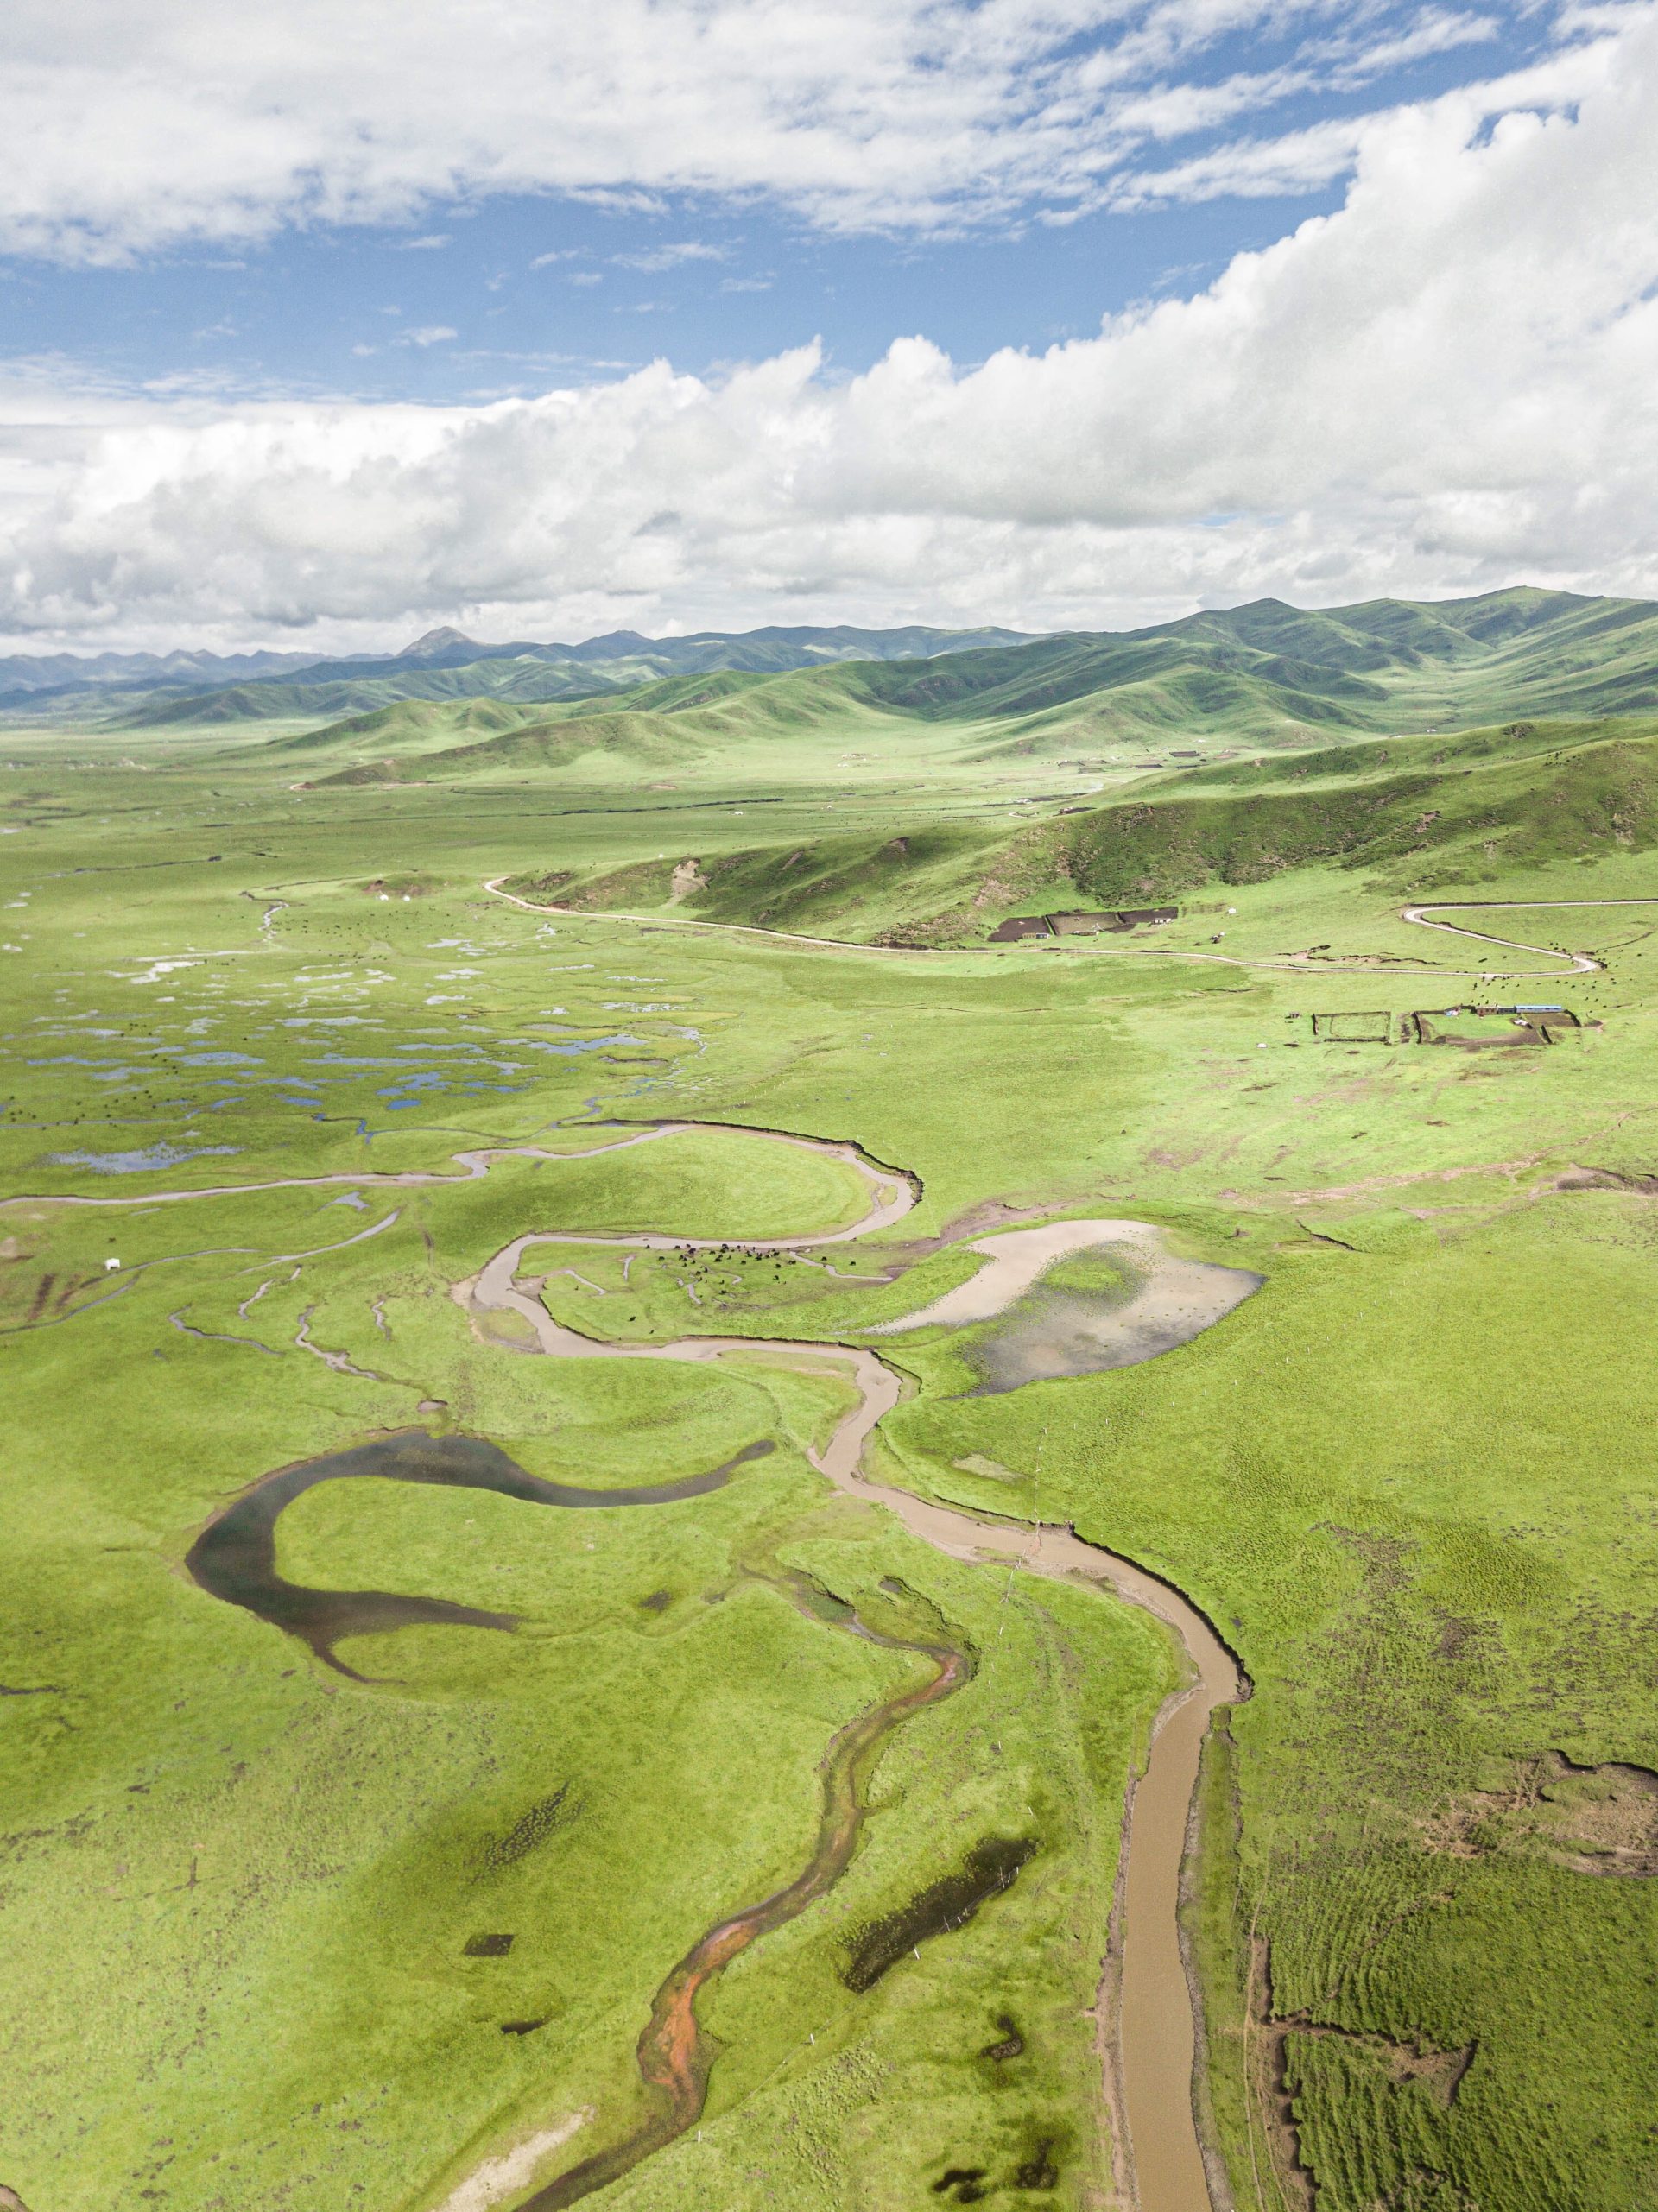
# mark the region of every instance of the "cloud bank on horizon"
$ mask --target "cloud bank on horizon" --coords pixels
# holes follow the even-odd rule
[[[1268,9],[1248,0],[624,0],[581,14],[295,5],[235,25],[192,0],[161,12],[76,0],[73,55],[60,9],[21,9],[0,106],[12,155],[0,177],[0,239],[22,270],[127,266],[346,224],[411,224],[506,193],[586,202],[646,224],[687,205],[783,210],[800,239],[875,233],[915,253],[965,231],[1112,219],[1152,205],[1331,193],[1327,207],[1233,255],[1200,288],[1108,313],[1093,334],[962,364],[904,328],[857,375],[805,343],[730,367],[646,365],[488,400],[238,395],[157,381],[119,389],[63,357],[0,365],[0,629],[47,644],[383,641],[387,629],[451,619],[497,636],[837,619],[1105,626],[1269,592],[1306,601],[1479,590],[1520,579],[1658,594],[1658,4],[1576,7],[1523,55],[1504,48],[1493,19],[1446,9]],[[682,265],[738,294],[719,247],[646,237],[615,260],[651,272]],[[1511,63],[1381,104],[1366,89],[1408,62]],[[457,331],[440,320],[407,328],[403,360],[441,351]]]

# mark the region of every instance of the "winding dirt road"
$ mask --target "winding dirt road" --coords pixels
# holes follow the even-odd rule
[[[623,922],[649,928],[680,929],[763,939],[781,945],[883,957],[927,958],[982,951],[1002,956],[1011,948],[972,945],[940,948],[884,946],[683,916],[612,910],[598,912],[530,901],[503,888],[505,877],[484,880],[483,889],[524,911],[577,920]],[[1598,973],[1603,964],[1585,954],[1570,954],[1430,919],[1430,915],[1456,911],[1497,911],[1502,908],[1585,908],[1658,905],[1658,898],[1509,901],[1434,901],[1401,908],[1401,921],[1552,960],[1562,965],[1542,970],[1516,970],[1501,971],[1516,980],[1557,976],[1564,972]],[[1336,975],[1365,973],[1434,976],[1485,975],[1488,970],[1410,970],[1392,960],[1316,962],[1303,955],[1256,957],[1154,944],[1117,945],[1082,938],[1066,938],[1064,950],[1112,958],[1163,957],[1238,967]]]
[[[1509,901],[1462,901],[1426,903],[1401,909],[1402,920],[1564,963],[1573,973],[1600,973],[1602,964],[1585,953],[1566,953],[1468,928],[1459,924],[1430,920],[1431,915],[1456,912],[1473,913],[1619,907],[1658,905],[1658,898]],[[1522,971],[1534,974],[1550,971]]]

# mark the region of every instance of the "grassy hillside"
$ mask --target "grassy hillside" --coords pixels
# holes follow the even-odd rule
[[[1115,804],[1050,814],[1015,832],[921,821],[895,835],[852,832],[725,851],[700,859],[697,884],[680,893],[678,909],[700,919],[870,940],[921,944],[979,942],[1008,913],[1075,906],[1106,908],[1174,902],[1320,865],[1371,873],[1400,897],[1494,884],[1507,872],[1643,852],[1658,844],[1658,727],[1634,718],[1470,731],[1457,738],[1378,742],[1161,775]],[[554,884],[528,875],[509,887],[591,909],[663,907],[672,898],[678,854]]]
[[[431,746],[418,752],[406,743],[384,756],[364,762],[317,780],[323,785],[352,786],[463,778],[503,771],[567,768],[579,763],[599,773],[616,768],[672,767],[684,763],[688,749],[684,732],[657,714],[630,711],[594,713],[566,722],[537,717],[524,723],[516,717],[468,744]],[[389,718],[404,713],[402,708],[384,711]],[[332,741],[335,731],[317,734]]]
[[[1357,674],[1383,683],[1402,707],[1422,715],[1441,709],[1466,719],[1530,712],[1636,711],[1658,706],[1658,610],[1649,603],[1584,597],[1521,587],[1463,600],[1425,604],[1383,601],[1325,611],[1294,610],[1275,600],[1193,618],[1171,629]]]
[[[311,662],[278,678],[193,691],[163,672],[156,686],[165,695],[138,706],[120,703],[123,728],[178,727],[366,711],[403,700],[488,697],[529,704],[602,695],[668,679],[731,670],[763,673],[816,667],[846,660],[921,658],[940,651],[1017,643],[1020,634],[1001,629],[950,631],[912,624],[887,630],[851,628],[771,628],[744,634],[706,633],[656,640],[623,631],[574,647],[521,645],[490,649],[452,631],[437,632],[397,656]],[[73,696],[73,705],[82,712],[108,711],[111,702],[92,685]],[[279,661],[278,655],[244,656],[250,665]],[[71,695],[60,690],[64,712],[71,711]]]
[[[957,772],[1020,764],[1114,771],[1239,751],[1308,751],[1384,735],[1401,743],[1471,727],[1658,711],[1658,612],[1647,604],[1521,590],[1428,607],[1388,601],[1326,612],[1297,610],[1275,601],[1193,617],[1124,637],[1075,634],[901,660],[845,660],[775,673],[732,666],[631,681],[621,663],[589,663],[577,689],[604,697],[558,697],[541,661],[491,662],[399,676],[431,700],[455,696],[445,744],[443,711],[375,723],[356,711],[317,736],[318,753],[341,752],[354,781],[397,781],[418,759],[420,779],[604,770],[586,755],[731,783],[807,768],[826,781],[847,757],[870,751],[901,768],[947,759]],[[354,683],[335,687],[250,686],[148,712],[153,724],[364,707],[385,694]],[[484,725],[459,695],[479,673],[515,720]],[[559,724],[594,720],[604,725],[582,740],[560,735]]]
[[[1231,730],[1259,743],[1297,739],[1319,731],[1415,730],[1527,716],[1658,710],[1658,609],[1649,604],[1522,589],[1430,604],[1385,600],[1327,610],[1298,610],[1274,599],[1197,615],[1125,635],[1081,634],[1020,641],[1009,633],[800,631],[652,641],[622,633],[561,659],[554,647],[471,659],[320,664],[312,671],[154,703],[129,716],[132,729],[358,714],[404,699],[490,698],[532,705],[620,693],[644,711],[744,696],[775,716],[889,715],[914,720],[1028,724],[1012,737],[1035,749],[1085,734],[1108,739]],[[685,679],[734,674],[782,679],[701,693]]]
[[[393,755],[428,751],[444,752],[469,737],[479,738],[516,730],[536,711],[492,699],[473,699],[457,705],[412,699],[378,708],[312,730],[270,741],[267,750],[274,762],[288,757],[305,764],[334,755],[351,758],[385,750]]]

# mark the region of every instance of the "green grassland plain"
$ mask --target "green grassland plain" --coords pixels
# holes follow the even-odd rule
[[[657,1983],[703,1928],[797,1872],[811,1845],[820,1759],[835,1729],[914,1678],[916,1663],[801,1612],[789,1575],[873,1609],[892,1583],[976,1655],[971,1683],[895,1735],[874,1772],[861,1849],[832,1896],[742,1957],[706,2007],[720,2048],[703,2125],[606,2192],[617,2206],[918,2207],[957,2169],[1008,2205],[1111,2202],[1090,2007],[1112,1896],[1124,1784],[1176,1662],[1155,1624],[1098,1596],[945,1560],[814,1476],[836,1390],[756,1354],[715,1365],[540,1361],[471,1330],[448,1287],[524,1229],[752,1239],[852,1220],[859,1193],[836,1165],[740,1134],[745,1126],[848,1139],[921,1182],[918,1209],[890,1230],[808,1257],[624,1255],[600,1243],[543,1248],[548,1305],[591,1334],[844,1337],[966,1274],[933,1240],[988,1204],[1153,1220],[1187,1251],[1256,1268],[1262,1292],[1191,1345],[1136,1368],[978,1396],[971,1334],[888,1341],[917,1387],[875,1440],[882,1477],[998,1515],[1069,1521],[1177,1583],[1233,1643],[1254,1686],[1212,1746],[1187,1912],[1206,2003],[1203,2108],[1239,2207],[1614,2212],[1658,2201],[1655,1832],[1634,1772],[1655,1767],[1653,1065],[1658,972],[1645,908],[1546,904],[1655,894],[1639,713],[1522,730],[1496,721],[1393,760],[1390,731],[1146,774],[1119,762],[1075,817],[1047,762],[834,721],[788,754],[683,762],[654,793],[626,755],[458,781],[296,788],[261,729],[17,735],[0,796],[6,1048],[0,1305],[7,1423],[0,1641],[4,1776],[0,2175],[35,2211],[440,2206],[482,2159],[584,2112],[568,2156],[623,2132],[640,2095],[632,2050]],[[533,1473],[600,1488],[699,1472],[762,1438],[779,1447],[718,1492],[670,1507],[565,1514],[485,1495],[363,1481],[310,1491],[282,1520],[278,1562],[297,1581],[439,1595],[520,1616],[516,1633],[428,1627],[347,1646],[357,1682],[188,1581],[181,1560],[207,1517],[267,1469],[410,1426],[490,1436]],[[895,936],[971,910],[953,950],[814,949],[707,928],[769,907],[740,884],[828,835],[865,846],[849,936]],[[1039,1843],[1009,1892],[856,1994],[843,1978],[850,1942],[994,1836]],[[1183,908],[1160,939],[979,950],[1001,913],[1116,899],[1151,875]],[[518,1144],[574,1153],[617,1121],[731,1125],[585,1159],[511,1160],[452,1185],[330,1185],[157,1203],[155,1192],[313,1176],[450,1171],[458,1150]],[[483,885],[588,884],[695,856],[718,896],[642,901],[651,919],[527,912]],[[1585,1026],[1560,1044],[1401,1042],[1412,1009],[1534,997],[1570,1003]],[[1427,895],[1532,901],[1497,932],[1603,963],[1595,972],[1406,924],[1400,906]],[[1388,1043],[1315,1040],[1307,1014],[1386,1011]],[[890,845],[965,833],[936,879]],[[834,892],[794,918],[839,933]]]

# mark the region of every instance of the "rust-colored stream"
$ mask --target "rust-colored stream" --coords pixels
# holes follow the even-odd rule
[[[560,1324],[516,1278],[528,1246],[577,1239],[528,1234],[505,1247],[453,1293],[473,1316],[507,1311],[528,1323],[544,1355],[709,1361],[742,1351],[845,1373],[857,1396],[813,1464],[840,1491],[893,1512],[913,1534],[957,1559],[999,1561],[1025,1572],[1091,1582],[1156,1615],[1177,1636],[1190,1664],[1190,1679],[1167,1700],[1154,1725],[1144,1771],[1133,1787],[1125,1827],[1126,1862],[1114,1956],[1105,1966],[1099,2008],[1104,2100],[1113,2117],[1119,2177],[1140,2212],[1211,2212],[1193,2109],[1194,2020],[1176,1913],[1187,1827],[1204,1737],[1215,1709],[1247,1693],[1239,1668],[1205,1618],[1168,1583],[1064,1526],[1003,1523],[870,1481],[861,1469],[869,1435],[903,1395],[904,1379],[869,1349],[820,1343],[708,1336],[636,1347],[589,1338]],[[709,2064],[694,2013],[698,1994],[732,1956],[824,1894],[849,1861],[857,1833],[857,1774],[892,1727],[959,1686],[961,1656],[933,1649],[933,1680],[849,1724],[825,1757],[823,1823],[811,1862],[793,1884],[709,1931],[663,1982],[639,2046],[639,2068],[655,2108],[632,2134],[574,2167],[523,2202],[522,2212],[555,2212],[612,2182],[695,2122],[702,2109]],[[1134,1238],[1149,1277],[1122,1313],[1126,1331],[1142,1326],[1138,1305],[1169,1297],[1157,1276],[1160,1258],[1171,1273],[1193,1267],[1163,1253],[1155,1231],[1136,1223],[1065,1223],[1054,1252]],[[1248,1293],[1240,1287],[1231,1297],[1183,1301],[1185,1342]],[[579,1241],[652,1248],[687,1240],[590,1236]],[[1008,1267],[1003,1305],[1028,1286],[1025,1267]],[[972,1318],[989,1318],[981,1290]],[[974,1247],[994,1255],[995,1239]]]
[[[536,1351],[550,1356],[710,1361],[743,1352],[845,1373],[855,1399],[814,1464],[838,1489],[894,1513],[912,1533],[952,1557],[1096,1583],[1159,1616],[1181,1642],[1192,1678],[1164,1703],[1129,1805],[1121,1912],[1098,2006],[1104,2100],[1111,2114],[1120,2182],[1141,2212],[1210,2212],[1193,2109],[1193,2021],[1175,1913],[1187,1824],[1202,1742],[1213,1710],[1247,1693],[1241,1672],[1206,1621],[1170,1585],[1065,1527],[1003,1522],[872,1482],[861,1467],[869,1435],[904,1394],[902,1375],[867,1348],[731,1336],[631,1346],[589,1338],[561,1325],[516,1278],[528,1247],[541,1242],[604,1243],[667,1250],[716,1240],[528,1233],[504,1247],[453,1294],[474,1318],[509,1311],[529,1325]],[[698,1996],[734,1956],[824,1896],[852,1858],[862,1815],[861,1785],[891,1729],[959,1688],[970,1670],[966,1655],[946,1646],[886,1637],[851,1615],[839,1627],[927,1660],[928,1678],[845,1725],[821,1761],[822,1808],[817,1840],[806,1868],[792,1882],[712,1927],[673,1969],[658,1992],[637,2051],[648,2112],[634,2131],[519,2200],[521,2212],[555,2212],[605,2187],[693,2126],[702,2112],[712,2057],[697,2018]],[[1123,1340],[1102,1365],[1130,1364],[1173,1348],[1217,1321],[1259,1280],[1175,1258],[1147,1224],[1106,1220],[1068,1223],[974,1243],[990,1263],[969,1286],[884,1330],[995,1318],[1058,1256],[1098,1245],[1131,1244],[1142,1279],[1099,1338],[1118,1325]],[[326,1657],[349,1623],[287,1615],[313,1600],[414,1606],[421,1618],[457,1617],[439,1601],[385,1601],[379,1593],[312,1593],[282,1585],[265,1552],[288,1486],[364,1469],[332,1463],[278,1472],[217,1517],[192,1551],[192,1570],[204,1586],[312,1640]],[[850,1226],[745,1244],[751,1250],[786,1251],[847,1242],[902,1219],[915,1203],[917,1185],[847,1145],[750,1129],[755,1139],[802,1146],[843,1162],[864,1185],[865,1216]],[[732,1468],[628,1495],[565,1492],[490,1463],[486,1483],[554,1504],[618,1507],[654,1503],[727,1480]],[[326,1184],[431,1185],[467,1179],[515,1154],[548,1163],[573,1155],[519,1147],[455,1154],[461,1174],[341,1174],[238,1187],[258,1189]],[[649,1141],[707,1125],[668,1122],[609,1138],[593,1149]],[[66,1199],[51,1203],[115,1205],[229,1194],[213,1190],[145,1193],[142,1199]],[[422,1470],[411,1461],[404,1479],[475,1481],[478,1470]],[[478,1615],[474,1625],[510,1627],[509,1616]],[[406,1457],[417,1439],[394,1439]]]
[[[902,1643],[853,1619],[850,1627],[887,1648],[914,1651],[933,1663],[929,1678],[851,1721],[835,1735],[821,1764],[823,1804],[817,1840],[806,1868],[793,1882],[710,1929],[676,1964],[659,1990],[637,2049],[639,2071],[652,2108],[636,2128],[615,2144],[581,2162],[522,2202],[520,2212],[558,2212],[604,2188],[693,2126],[702,2114],[712,2058],[695,2007],[700,1991],[757,1937],[790,1921],[828,1891],[851,1861],[864,1813],[859,1786],[890,1732],[912,1715],[947,1697],[971,1672],[965,1654],[944,1646]]]

